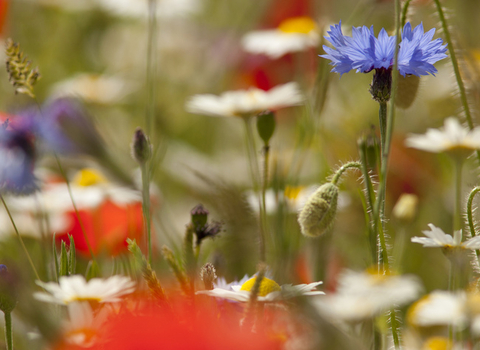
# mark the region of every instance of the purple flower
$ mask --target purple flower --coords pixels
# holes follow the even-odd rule
[[[0,128],[0,190],[20,194],[27,194],[31,193],[37,189],[36,179],[33,173],[36,156],[36,152],[34,140],[34,124],[31,118],[17,116],[10,124],[7,120]]]
[[[352,37],[343,35],[340,23],[330,27],[329,36],[325,37],[335,48],[322,46],[327,54],[319,56],[331,60],[334,67],[331,71],[343,74],[353,69],[357,72],[367,73],[374,69],[392,69],[395,45],[395,36],[389,36],[383,27],[376,39],[372,25],[369,30],[366,26],[360,27],[352,27]],[[424,34],[423,24],[418,25],[412,32],[411,24],[407,23],[403,29],[398,57],[398,68],[401,75],[412,74],[418,76],[432,74],[438,72],[432,64],[446,57],[446,46],[441,39],[432,40],[435,28]]]

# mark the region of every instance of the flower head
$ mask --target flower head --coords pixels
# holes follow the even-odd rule
[[[451,154],[459,154],[463,156],[467,156],[477,149],[480,149],[480,128],[478,127],[472,130],[462,127],[457,118],[450,117],[445,120],[444,127],[443,129],[428,129],[425,135],[410,135],[405,142],[407,146],[434,153],[447,152]]]
[[[121,301],[120,297],[133,292],[135,288],[135,283],[128,277],[116,275],[106,279],[96,278],[86,281],[84,277],[80,275],[73,275],[71,276],[63,276],[59,278],[59,283],[51,282],[46,282],[36,281],[38,285],[45,289],[45,292],[40,292],[34,293],[34,297],[39,300],[52,303],[67,305],[73,302],[79,302],[86,301],[99,303],[116,302]]]
[[[252,31],[246,34],[242,39],[242,45],[245,51],[255,54],[264,54],[273,59],[279,58],[285,54],[293,52],[303,51],[311,47],[317,47],[319,40],[318,29],[316,23],[309,17],[297,17],[290,18],[282,22],[277,28],[269,30]]]
[[[379,34],[377,39],[374,35],[373,26],[369,27],[352,27],[352,37],[343,35],[340,23],[330,27],[329,36],[325,37],[334,47],[322,46],[327,54],[319,56],[331,60],[334,67],[331,71],[343,74],[353,69],[358,72],[367,73],[374,69],[392,69],[395,47],[395,36],[389,36],[383,27]],[[446,57],[446,48],[441,39],[431,40],[435,31],[435,28],[424,34],[423,24],[418,25],[412,32],[411,24],[407,23],[404,27],[398,55],[398,68],[401,75],[412,74],[418,76],[432,74],[438,72],[432,64]]]
[[[242,117],[255,115],[266,110],[275,110],[286,107],[298,105],[303,102],[303,97],[297,84],[293,82],[277,86],[270,90],[266,91],[256,88],[251,88],[247,90],[241,90],[225,92],[219,96],[209,94],[192,96],[186,103],[186,110],[191,113],[202,114],[218,117],[229,117],[233,116]]]
[[[34,137],[35,127],[32,119],[28,117],[16,117],[11,123],[7,120],[4,124],[0,126],[0,189],[4,191],[16,193],[27,194],[32,192],[37,189],[36,179],[33,173],[37,153],[34,141]]]
[[[414,276],[407,276],[381,275],[376,272],[367,271],[363,272],[346,271],[340,275],[338,283],[339,283],[336,293],[332,295],[328,295],[315,301],[315,305],[321,313],[335,320],[346,321],[355,321],[370,318],[386,310],[395,305],[400,306],[405,304],[415,299],[420,292],[421,288],[420,284]]]
[[[429,223],[430,231],[421,231],[428,237],[412,237],[411,241],[415,243],[419,243],[426,247],[456,248],[475,250],[480,249],[480,236],[473,237],[462,243],[462,230],[455,231],[453,236],[448,234],[445,234],[442,229],[441,229]]]
[[[275,302],[294,297],[303,295],[307,296],[324,294],[323,292],[315,290],[317,286],[324,282],[316,282],[308,284],[293,285],[289,284],[280,286],[272,279],[264,277],[260,285],[260,289],[257,300],[261,302]],[[238,284],[229,285],[230,290],[224,287],[220,288],[216,286],[213,290],[198,291],[197,294],[204,294],[212,296],[240,302],[249,302],[250,294],[255,282],[256,276],[255,276],[245,281],[242,285]]]

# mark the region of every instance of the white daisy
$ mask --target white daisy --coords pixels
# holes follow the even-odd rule
[[[444,127],[443,129],[428,129],[425,135],[412,135],[408,137],[405,142],[407,146],[430,152],[440,153],[441,152],[448,152],[456,154],[460,153],[463,156],[467,156],[473,151],[480,148],[480,128],[478,127],[471,130],[462,126],[456,118],[450,117],[445,120]]]
[[[297,84],[292,82],[286,84],[277,86],[268,91],[266,91],[256,88],[251,88],[247,90],[241,90],[224,92],[219,96],[210,94],[196,95],[190,98],[186,104],[186,110],[191,113],[201,114],[218,117],[230,117],[234,116],[241,117],[246,117],[255,115],[266,110],[275,110],[286,107],[298,105],[302,104],[304,99]]]
[[[303,51],[311,47],[316,47],[319,42],[319,34],[317,25],[310,17],[297,17],[284,20],[277,29],[269,30],[253,31],[246,34],[242,39],[242,45],[245,51],[256,54],[264,54],[273,59],[278,58],[288,53]]]
[[[308,284],[292,285],[279,285],[272,279],[265,277],[261,281],[260,289],[257,300],[261,302],[275,302],[299,296],[305,296],[320,295],[325,293],[316,290],[317,286],[324,282],[316,282]],[[255,282],[256,277],[255,276],[245,281],[242,285],[236,284],[230,286],[231,290],[216,287],[212,290],[199,291],[195,294],[202,294],[231,300],[241,302],[248,302],[250,297],[251,290]]]
[[[88,281],[81,275],[73,275],[71,276],[63,276],[59,278],[59,283],[51,282],[46,282],[36,281],[37,284],[45,290],[45,292],[38,292],[34,293],[34,297],[39,300],[52,303],[67,305],[74,302],[88,301],[100,303],[115,302],[119,302],[121,296],[132,293],[135,289],[135,283],[128,277],[116,275],[106,279],[94,278]]]
[[[105,10],[115,15],[132,18],[147,18],[149,13],[148,4],[148,0],[97,0],[100,6]],[[156,12],[158,17],[166,18],[181,17],[197,13],[200,9],[200,0],[158,0],[156,6]]]
[[[424,327],[440,325],[453,325],[459,327],[463,327],[467,325],[466,302],[467,300],[465,292],[454,293],[445,291],[434,291],[419,300],[412,305],[408,311],[407,318],[410,324]]]
[[[109,315],[110,310],[106,308],[102,308],[95,313],[87,301],[81,302],[70,303],[67,305],[68,315],[68,320],[63,325],[63,336],[66,342],[70,344],[86,348],[92,347],[95,343],[101,331],[103,326]]]
[[[480,249],[480,236],[473,237],[462,243],[462,230],[455,231],[453,236],[444,233],[443,230],[429,223],[430,231],[421,231],[428,237],[412,237],[411,241],[415,243],[419,243],[426,247],[456,248],[475,250]]]
[[[80,73],[68,79],[58,82],[52,88],[51,94],[56,97],[73,96],[77,96],[87,101],[102,104],[108,104],[122,102],[126,96],[134,91],[134,86],[125,80],[115,76],[102,75],[86,73]]]
[[[422,289],[420,284],[415,276],[409,276],[379,275],[378,273],[362,272],[356,272],[347,270],[339,276],[339,284],[336,293],[315,300],[314,304],[321,313],[333,320],[342,321],[356,321],[370,318],[383,312],[394,306],[400,306],[408,303],[414,300],[418,295]]]

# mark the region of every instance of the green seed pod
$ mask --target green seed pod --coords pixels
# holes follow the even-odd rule
[[[332,183],[326,183],[319,187],[314,194],[309,197],[305,205],[299,214],[298,219],[301,229],[303,235],[310,237],[317,237],[329,230],[332,226],[335,218],[337,206],[337,202],[339,191],[338,187]]]
[[[273,135],[275,129],[275,125],[276,125],[274,113],[271,111],[265,111],[257,116],[257,130],[260,136],[266,145],[268,145],[270,140]]]
[[[408,75],[405,77],[399,74],[398,81],[398,92],[395,100],[395,104],[398,108],[405,109],[409,108],[412,104],[415,99],[418,89],[420,81],[420,77],[413,75]]]

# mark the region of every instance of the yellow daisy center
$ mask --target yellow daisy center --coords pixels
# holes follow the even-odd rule
[[[86,187],[99,184],[99,183],[103,183],[107,182],[107,180],[101,173],[94,169],[90,168],[86,168],[81,170],[75,175],[75,176],[73,181],[76,185],[84,187]]]
[[[285,190],[284,191],[284,196],[289,199],[292,200],[297,200],[300,192],[305,188],[301,186],[286,186]]]
[[[448,338],[442,337],[430,337],[430,338],[426,340],[422,348],[424,350],[444,350],[451,349],[451,347]]]
[[[261,282],[258,296],[260,296],[264,297],[269,294],[276,291],[281,291],[281,287],[274,281],[272,279],[266,278],[264,277]],[[248,280],[241,286],[240,290],[245,291],[251,291],[254,285],[256,280],[256,276]]]
[[[304,16],[302,17],[296,17],[285,20],[281,22],[278,28],[281,31],[285,33],[294,33],[307,34],[316,29],[317,27],[315,22],[309,17]]]

